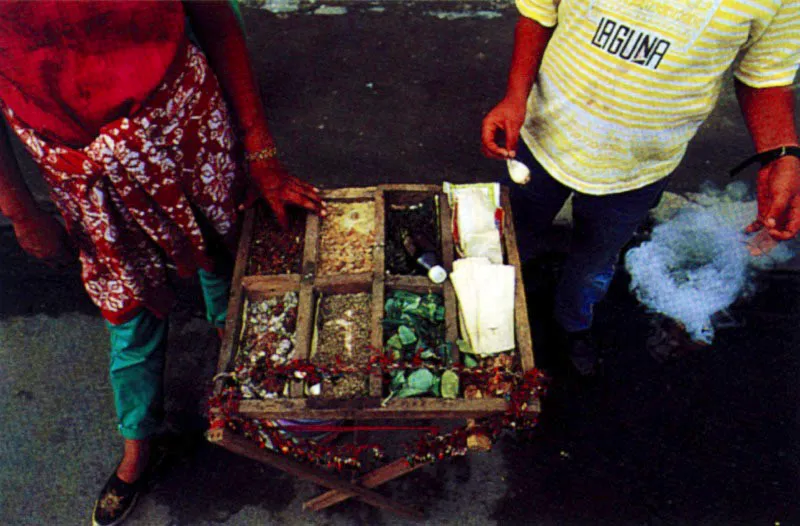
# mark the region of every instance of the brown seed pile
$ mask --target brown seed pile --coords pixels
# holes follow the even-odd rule
[[[274,218],[271,213],[260,208],[256,214],[247,275],[273,275],[293,273],[299,273],[301,269],[305,231],[305,213],[294,211],[288,214],[288,228],[284,231]]]
[[[373,201],[361,202],[334,202],[328,202],[327,215],[322,220],[320,232],[320,246],[318,268],[319,274],[347,274],[371,271],[373,266],[373,257],[372,252],[375,241],[375,206]]]
[[[370,341],[371,295],[366,293],[324,296],[320,304],[318,325],[319,329],[317,350],[313,360],[317,364],[331,365],[337,362],[347,365],[363,366],[368,363],[371,353],[368,347]],[[366,376],[360,373],[348,373],[333,381],[328,379],[323,381],[322,396],[328,398],[350,398],[368,395]]]

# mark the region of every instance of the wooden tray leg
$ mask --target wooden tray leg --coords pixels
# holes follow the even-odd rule
[[[362,429],[358,429],[363,422],[358,421],[354,421],[353,424],[356,429],[353,434],[352,438],[353,442],[356,446],[367,444],[369,437],[369,432]],[[358,473],[354,470],[351,475],[350,481],[355,484],[358,478]]]
[[[370,488],[374,488],[383,484],[412,472],[428,463],[418,463],[414,465],[409,464],[405,458],[401,458],[370,472],[355,481],[359,484],[359,487]],[[305,502],[302,508],[319,511],[358,495],[356,493],[335,489],[331,490]]]
[[[420,519],[424,516],[419,510],[394,501],[366,488],[343,480],[320,469],[311,467],[260,447],[251,441],[224,428],[209,431],[207,437],[209,441],[242,456],[267,464],[301,479],[310,481],[325,487],[343,492],[353,496],[375,507],[390,511],[407,518]]]

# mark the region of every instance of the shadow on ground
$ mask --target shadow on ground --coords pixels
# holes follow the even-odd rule
[[[77,261],[70,265],[58,267],[50,266],[27,255],[18,245],[11,225],[0,226],[0,243],[3,247],[3,263],[0,267],[0,287],[4,300],[0,302],[0,319],[16,316],[39,314],[54,316],[64,313],[77,312],[96,316],[97,310],[84,291],[80,278],[80,268]]]
[[[713,346],[662,365],[649,356],[645,346],[651,318],[627,291],[627,275],[618,275],[606,300],[598,306],[596,329],[605,349],[605,375],[596,385],[584,386],[555,382],[548,396],[540,425],[529,438],[505,441],[501,447],[507,462],[516,468],[509,473],[509,490],[492,515],[500,522],[522,523],[533,520],[561,524],[788,524],[798,520],[798,442],[797,407],[800,364],[796,323],[798,306],[785,300],[800,293],[800,277],[777,273],[763,277],[755,297],[738,303],[732,311],[740,326],[719,331]],[[553,278],[541,274],[557,265],[557,256],[542,265],[528,269],[528,283],[538,280],[540,287],[530,287],[529,297],[539,298],[530,307],[532,320],[547,320],[548,301]],[[552,349],[546,322],[534,328],[536,354],[548,362],[547,350]]]

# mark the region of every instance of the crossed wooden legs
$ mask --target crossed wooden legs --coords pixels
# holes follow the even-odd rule
[[[420,519],[424,516],[419,510],[387,498],[371,489],[415,470],[425,464],[410,465],[405,459],[400,459],[366,474],[353,482],[346,481],[321,469],[308,466],[266,449],[260,448],[256,443],[223,428],[210,430],[207,435],[208,440],[234,453],[274,467],[301,479],[313,482],[331,490],[305,503],[304,508],[317,511],[348,499],[354,497],[375,507],[387,510],[408,518]]]
[[[420,463],[412,466],[404,457],[396,460],[389,464],[368,473],[359,478],[355,482],[360,486],[366,488],[374,488],[413,471],[425,465],[425,463]],[[304,509],[309,509],[315,511],[319,511],[333,505],[358,495],[352,492],[333,489],[308,501],[303,504]]]

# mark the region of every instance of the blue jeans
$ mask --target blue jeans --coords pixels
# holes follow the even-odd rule
[[[521,142],[517,152],[517,160],[527,165],[531,171],[531,179],[526,185],[518,185],[506,177],[500,182],[509,187],[512,209],[520,256],[523,263],[533,257],[538,249],[537,243],[551,226],[553,220],[569,196],[573,194],[573,232],[572,243],[556,291],[554,315],[557,321],[568,333],[588,329],[592,323],[594,305],[601,301],[609,288],[620,252],[646,218],[650,209],[657,205],[667,183],[667,177],[637,190],[600,196],[589,195],[574,191],[552,178]]]

